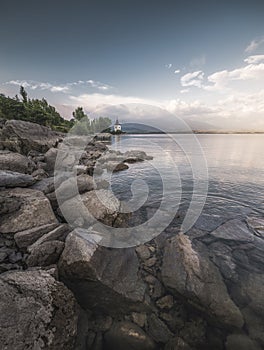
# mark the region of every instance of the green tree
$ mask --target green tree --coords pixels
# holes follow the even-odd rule
[[[20,94],[22,98],[22,101],[25,105],[28,101],[28,96],[23,86],[20,86]]]

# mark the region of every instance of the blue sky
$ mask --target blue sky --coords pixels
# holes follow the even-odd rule
[[[188,121],[196,121],[221,128],[234,129],[264,129],[264,19],[264,1],[188,1],[118,0],[76,1],[69,3],[62,1],[23,1],[11,0],[1,5],[0,22],[1,39],[0,64],[0,91],[12,96],[18,92],[19,85],[23,84],[31,97],[46,97],[50,103],[55,104],[64,116],[69,118],[74,107],[81,105],[89,112],[105,106],[105,110],[116,111],[119,104],[127,106],[127,111],[132,108],[130,103],[145,104],[162,108],[158,117],[163,118],[162,109]],[[150,111],[145,107],[146,111],[138,116],[132,115],[145,123]],[[129,118],[129,113],[120,117]]]

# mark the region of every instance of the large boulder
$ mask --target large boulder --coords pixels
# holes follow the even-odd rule
[[[6,170],[27,174],[31,174],[34,169],[35,165],[30,159],[23,155],[5,150],[4,151],[0,151],[0,169],[2,170]]]
[[[16,152],[27,155],[31,150],[37,151],[43,153],[45,153],[48,149],[57,145],[58,141],[62,139],[62,134],[57,133],[46,127],[35,123],[27,122],[19,120],[8,120],[5,124],[2,130],[1,143],[3,147]]]
[[[216,267],[210,260],[205,249],[202,245],[194,248],[191,242],[187,236],[181,234],[167,241],[165,247],[162,269],[162,278],[165,286],[177,295],[180,295],[189,303],[207,316],[208,319],[212,319],[220,324],[229,328],[241,328],[244,323],[243,317],[239,309],[230,297],[221,275],[219,271]]]
[[[121,312],[126,314],[131,310],[139,311],[146,308],[145,301],[145,285],[138,275],[139,265],[138,259],[134,249],[112,249],[99,246],[96,242],[98,236],[89,234],[81,236],[76,230],[68,234],[65,244],[65,248],[61,256],[59,263],[59,273],[61,278],[69,288],[73,290],[81,306],[85,309],[89,309],[102,310],[107,313],[114,314]]]
[[[26,188],[16,188],[14,189],[7,189],[0,191],[0,204],[3,200],[3,208],[0,207],[0,211],[4,212],[0,222],[0,233],[10,233],[14,234],[18,232],[49,224],[55,224],[58,222],[53,212],[49,201],[42,192]],[[5,202],[10,203],[10,208],[6,208]],[[15,209],[15,203],[19,204]]]
[[[73,350],[77,329],[78,307],[72,294],[63,284],[55,280],[48,272],[39,270],[33,270],[31,271],[9,272],[5,273],[0,276],[0,340],[1,348],[7,350],[41,349],[46,350],[55,350],[60,349]]]
[[[30,175],[6,170],[4,171],[0,170],[0,187],[27,187],[34,184],[36,180]]]

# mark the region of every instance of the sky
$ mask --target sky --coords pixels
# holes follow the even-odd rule
[[[154,117],[165,122],[168,115],[172,118],[180,118],[199,128],[238,130],[264,130],[264,2],[259,0],[246,1],[242,0],[217,1],[137,0],[101,0],[49,1],[10,0],[1,3],[0,22],[0,92],[12,96],[18,93],[20,84],[24,86],[31,98],[45,98],[58,109],[63,116],[69,119],[75,107],[82,106],[89,113],[107,113],[111,116],[117,114],[121,121],[149,122]]]

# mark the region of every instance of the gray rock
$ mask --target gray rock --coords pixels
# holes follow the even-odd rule
[[[257,343],[252,340],[247,336],[242,334],[232,334],[227,337],[226,344],[226,350],[261,350],[261,348]]]
[[[27,259],[26,262],[29,267],[36,266],[48,266],[57,263],[62,252],[64,248],[64,243],[60,241],[52,240],[54,241],[47,241],[42,243],[31,248],[30,253],[30,254]]]
[[[139,327],[143,328],[145,325],[147,320],[147,316],[146,313],[142,313],[132,312],[131,317],[133,322],[139,326]]]
[[[140,259],[143,260],[149,259],[151,255],[150,252],[149,248],[148,247],[144,245],[139,245],[141,246],[136,247],[136,251]]]
[[[54,177],[47,177],[49,178],[44,178],[35,183],[32,187],[31,185],[31,189],[33,189],[41,191],[45,194],[53,192],[55,190],[54,181]]]
[[[60,185],[56,190],[56,194],[57,198],[59,195],[60,199],[60,200],[64,201],[73,197],[79,192],[81,194],[88,191],[94,190],[95,188],[96,187],[92,177],[86,174],[81,174],[83,175],[80,175],[75,178],[70,178],[60,184]]]
[[[156,349],[155,343],[151,339],[145,332],[136,325],[132,323],[127,321],[121,322],[115,322],[109,331],[105,335],[105,344],[107,349],[124,350],[124,349],[129,350],[152,350]]]
[[[126,170],[129,168],[128,165],[122,162],[109,161],[104,165],[107,170],[110,171],[115,172],[113,173],[121,171]]]
[[[20,249],[22,249],[26,248],[31,245],[35,242],[41,237],[54,229],[58,226],[58,222],[53,224],[48,224],[40,226],[34,227],[34,228],[23,231],[17,232],[14,236],[15,241],[17,245]]]
[[[5,171],[0,170],[0,187],[27,187],[34,184],[36,180],[30,175],[6,170]]]
[[[233,219],[228,221],[222,225],[218,227],[215,231],[211,232],[211,236],[216,238],[218,239],[222,239],[230,241],[241,242],[251,242],[255,239],[252,233],[248,228],[248,226],[242,221],[237,219]]]
[[[42,192],[30,189],[22,188],[15,188],[1,191],[1,196],[8,200],[16,200],[21,204],[17,211],[3,215],[2,219],[0,223],[0,233],[14,233],[30,229],[36,227],[49,224],[56,224],[57,220],[53,212],[49,202]]]
[[[181,234],[167,241],[165,248],[162,269],[162,278],[165,286],[188,300],[195,307],[211,318],[228,327],[232,326],[240,328],[243,326],[244,322],[242,314],[229,295],[220,273],[213,263],[209,260],[205,250],[201,253],[194,249],[188,237]]]
[[[40,179],[48,178],[49,176],[44,169],[40,168],[36,169],[38,170],[33,171],[31,175],[33,176],[35,180],[42,180]]]
[[[102,189],[100,190],[94,190],[75,197],[68,200],[63,203],[60,207],[60,213],[66,218],[69,223],[73,223],[80,218],[80,222],[84,222],[88,225],[90,225],[97,221],[97,220],[104,223],[108,225],[112,225],[119,214],[118,211],[119,211],[120,203],[116,197],[114,196],[112,192]]]
[[[173,296],[169,295],[167,295],[163,297],[158,300],[157,301],[156,303],[159,308],[162,309],[168,309],[172,308],[174,303]]]
[[[173,335],[164,322],[157,317],[158,316],[152,313],[148,318],[148,333],[156,342],[161,343],[167,343],[169,340]]]
[[[37,151],[41,153],[45,153],[48,149],[56,145],[58,141],[62,139],[62,134],[57,133],[46,127],[38,124],[19,120],[8,120],[3,127],[2,132],[1,141],[4,147],[12,151],[27,155],[31,150]]]
[[[253,229],[254,233],[258,236],[264,238],[264,220],[263,218],[255,217],[247,217],[247,223],[250,228]]]
[[[52,241],[60,241],[64,242],[66,238],[68,233],[71,231],[70,227],[66,224],[62,224],[57,227],[41,236],[38,240],[33,243],[32,245],[28,246],[28,251],[30,252],[45,242]]]
[[[192,350],[192,349],[183,339],[179,337],[174,337],[176,338],[171,339],[166,345],[164,349],[165,350]]]
[[[16,271],[7,273],[0,275],[0,343],[3,349],[10,350],[38,349],[49,350],[62,349],[69,350],[73,349],[77,328],[78,309],[74,298],[71,292],[61,283],[55,280],[49,273],[42,271]]]
[[[46,164],[45,170],[50,174],[53,174],[54,172],[55,165],[56,161],[56,158],[58,154],[59,150],[56,148],[52,147],[46,152],[44,156],[44,160]]]
[[[0,169],[2,170],[6,170],[27,174],[31,174],[35,167],[35,165],[30,159],[25,156],[21,154],[8,151],[0,151]]]
[[[74,231],[67,236],[64,249],[59,262],[59,272],[62,279],[74,292],[81,306],[85,309],[94,309],[105,310],[106,313],[115,314],[119,312],[125,314],[130,311],[144,311],[146,308],[144,297],[145,297],[145,285],[138,275],[139,263],[136,255],[134,249],[111,249],[98,246],[93,235],[86,235],[85,239]]]

